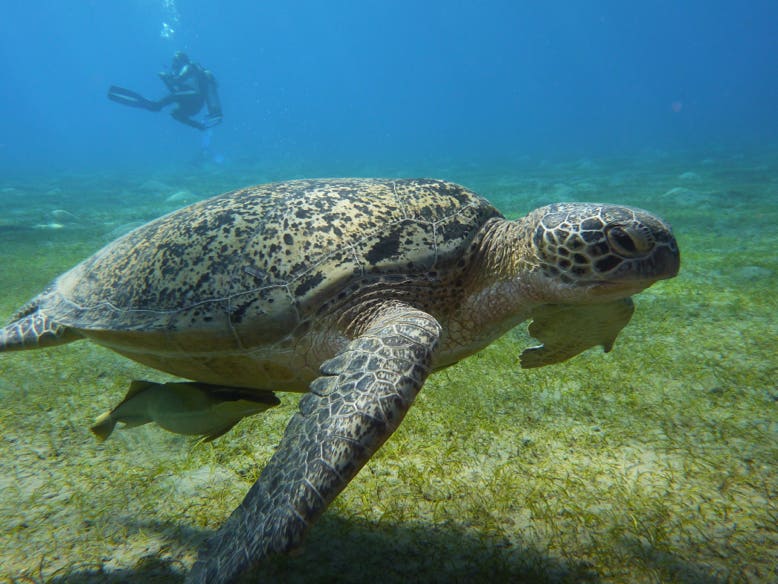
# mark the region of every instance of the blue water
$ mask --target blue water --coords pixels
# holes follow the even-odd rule
[[[311,1],[280,2],[180,0],[32,1],[4,3],[0,29],[0,113],[0,169],[1,173],[29,172],[188,169],[203,148],[203,136],[166,115],[123,107],[106,99],[107,87],[116,83],[157,99],[165,93],[156,73],[168,66],[175,50],[183,50],[214,73],[219,82],[225,122],[214,130],[206,153],[218,165],[249,163],[268,169],[291,167],[327,174],[358,173],[363,166],[389,174],[410,166],[432,171],[439,166],[541,157],[568,157],[716,149],[745,151],[775,146],[778,135],[778,4],[773,0],[624,2],[619,0],[527,2],[518,1]]]
[[[672,222],[683,257],[680,275],[637,296],[635,316],[608,356],[595,349],[560,366],[522,371],[516,358],[531,343],[524,325],[485,351],[431,378],[402,428],[315,528],[305,554],[263,581],[684,582],[772,582],[776,580],[778,453],[776,360],[778,297],[778,0],[318,0],[0,0],[0,322],[5,322],[58,275],[126,232],[179,207],[240,186],[303,177],[364,176],[425,176],[453,180],[484,195],[512,219],[553,201],[596,200],[644,207]],[[245,495],[297,407],[293,397],[282,395],[282,405],[201,449],[156,427],[123,431],[103,446],[87,430],[96,416],[119,403],[132,379],[160,380],[159,374],[87,342],[50,350],[2,355],[0,368],[0,582],[179,582],[199,547]],[[218,78],[224,122],[205,132],[180,124],[168,114],[125,107],[107,99],[108,87],[117,84],[157,100],[166,93],[157,73],[168,68],[175,51],[185,51]]]

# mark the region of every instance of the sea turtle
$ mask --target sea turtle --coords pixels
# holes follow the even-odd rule
[[[273,390],[306,392],[279,446],[240,506],[200,550],[188,582],[227,582],[271,554],[298,547],[307,529],[400,423],[429,374],[473,354],[522,321],[533,319],[529,332],[544,343],[521,354],[522,366],[534,367],[562,361],[598,344],[608,350],[634,310],[630,297],[658,280],[676,276],[681,259],[669,224],[641,209],[602,204],[563,203],[542,207],[517,220],[509,222],[487,200],[461,186],[438,180],[329,179],[288,181],[237,190],[185,207],[130,232],[61,276],[23,308],[0,333],[0,351],[50,346],[87,338],[146,365],[198,382],[195,387],[254,389],[262,402],[269,400]]]

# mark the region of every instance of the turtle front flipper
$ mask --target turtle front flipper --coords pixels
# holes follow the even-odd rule
[[[360,336],[349,343],[343,352],[320,366],[322,375],[311,384],[310,392],[301,399],[299,411],[292,419],[277,450],[241,504],[222,527],[202,548],[187,582],[208,583],[230,582],[247,569],[272,554],[288,552],[301,544],[306,531],[398,426],[430,372],[432,356],[441,333],[441,326],[429,314],[404,305],[392,305],[381,312]]]

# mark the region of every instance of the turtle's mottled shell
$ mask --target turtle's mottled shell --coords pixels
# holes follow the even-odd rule
[[[174,212],[123,236],[57,279],[40,307],[54,320],[137,360],[185,377],[212,382],[252,385],[257,371],[245,371],[245,376],[225,376],[225,370],[250,369],[257,365],[232,357],[237,353],[263,352],[263,347],[274,346],[276,353],[259,366],[272,369],[282,364],[277,352],[291,346],[312,328],[332,326],[333,319],[319,317],[333,311],[339,301],[361,290],[385,301],[396,295],[414,295],[414,282],[465,271],[467,252],[480,227],[491,217],[501,216],[485,199],[455,184],[434,180],[333,179],[292,181],[258,186],[227,193]]]

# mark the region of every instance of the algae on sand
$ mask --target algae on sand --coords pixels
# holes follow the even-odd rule
[[[614,160],[544,166],[541,172],[500,170],[442,175],[474,189],[514,216],[551,200],[564,184],[564,197],[628,203],[653,210],[673,223],[682,250],[682,274],[637,296],[637,312],[609,355],[592,350],[566,363],[535,370],[520,370],[516,357],[530,341],[521,326],[479,354],[430,378],[399,430],[345,490],[311,532],[303,555],[271,561],[260,572],[265,578],[301,582],[373,578],[380,581],[687,582],[770,581],[778,578],[778,360],[776,239],[778,180],[775,160],[723,159],[713,166],[691,158],[673,163]],[[122,396],[131,378],[169,379],[86,342],[59,348],[0,356],[0,525],[0,577],[49,581],[168,581],[186,572],[198,545],[237,505],[276,446],[299,397],[282,393],[280,407],[243,422],[216,443],[193,447],[191,440],[146,427],[121,433],[99,445],[87,430],[93,418]],[[11,228],[0,230],[1,315],[8,315],[55,276],[98,248],[114,226],[149,218],[159,200],[113,208],[98,199],[112,187],[109,177],[72,191],[99,200],[79,215],[90,228],[75,225],[48,232]],[[17,226],[34,225],[38,216],[16,208]],[[211,193],[239,186],[224,176]],[[195,190],[170,176],[164,183]]]

